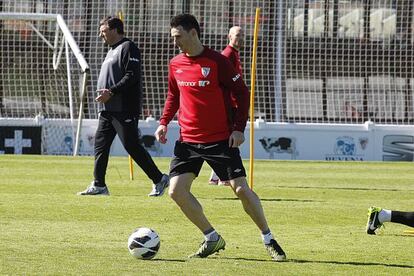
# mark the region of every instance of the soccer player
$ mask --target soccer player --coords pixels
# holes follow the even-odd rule
[[[383,225],[384,221],[385,222],[397,223],[409,226],[414,227],[414,212],[405,212],[390,210],[383,209],[379,207],[370,207],[368,211],[368,219],[366,228],[367,234],[374,235],[376,234],[376,230],[380,229]]]
[[[140,143],[138,125],[142,95],[141,56],[139,48],[130,40],[124,37],[124,28],[123,23],[118,17],[107,17],[100,21],[99,35],[110,48],[100,70],[97,86],[97,94],[96,101],[100,103],[100,110],[98,126],[95,136],[94,152],[95,156],[94,169],[94,179],[87,189],[77,195],[110,195],[105,181],[105,177],[111,145],[117,133],[126,150],[133,159],[153,182],[153,189],[148,196],[161,196],[169,183],[168,175],[162,174],[153,161],[150,155]]]
[[[231,187],[235,194],[241,201],[244,209],[260,230],[265,247],[272,258],[277,261],[286,259],[285,253],[276,241],[271,232],[264,214],[260,200],[247,184],[245,172],[238,147],[244,142],[244,131],[248,115],[249,103],[249,92],[240,75],[236,71],[227,58],[203,45],[200,40],[200,29],[199,24],[194,16],[189,14],[181,14],[172,18],[170,24],[172,37],[175,44],[182,52],[171,60],[169,65],[168,88],[168,94],[159,126],[155,133],[156,139],[162,143],[166,143],[167,125],[173,118],[177,111],[180,128],[180,139],[175,143],[174,156],[170,165],[170,183],[169,194],[185,215],[204,235],[204,240],[197,252],[188,257],[204,258],[221,250],[225,249],[225,242],[210,223],[204,213],[201,204],[191,192],[191,186],[193,181],[198,175],[204,161],[208,163],[221,179],[225,181],[230,181]],[[230,116],[231,108],[229,91],[233,91],[238,107],[235,116]]]
[[[242,76],[242,67],[240,59],[239,51],[243,45],[244,39],[243,29],[239,26],[234,26],[230,28],[228,36],[229,42],[225,49],[220,53],[227,57],[230,61],[238,73]],[[218,177],[216,173],[212,169],[210,177],[209,184],[215,185],[219,185],[230,186],[229,181],[221,181]],[[236,100],[232,96],[232,102],[233,112],[234,114],[237,107]]]

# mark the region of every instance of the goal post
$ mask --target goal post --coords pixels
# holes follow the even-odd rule
[[[54,154],[78,154],[80,145],[80,136],[82,127],[83,109],[89,71],[89,66],[63,18],[60,14],[0,12],[1,47],[2,79],[0,110],[0,118],[15,119],[24,119],[43,118],[39,122],[43,123],[55,119],[70,119],[71,137],[71,146],[68,142],[69,151],[61,152],[57,150]],[[51,155],[47,150],[49,146],[44,146],[43,151]],[[59,126],[55,126],[54,131],[59,130]]]

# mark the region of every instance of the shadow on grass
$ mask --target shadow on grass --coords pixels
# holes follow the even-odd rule
[[[152,262],[174,262],[183,263],[187,261],[188,260],[182,259],[153,259],[149,261]]]
[[[280,262],[276,262],[270,259],[265,260],[261,259],[250,258],[234,257],[219,257],[217,258],[223,259],[244,261],[261,262],[271,262],[283,264],[282,263],[315,264],[328,264],[343,265],[366,266],[381,266],[388,267],[403,268],[407,268],[414,269],[414,266],[410,265],[396,264],[391,264],[375,262],[358,262],[348,261],[350,262],[342,261],[344,262],[339,261],[335,261],[313,260],[306,260],[294,259],[290,259]]]
[[[310,200],[302,199],[289,199],[271,198],[260,198],[261,201],[265,201],[278,202],[278,201],[283,202],[323,202],[321,201]],[[233,198],[214,198],[214,200],[239,200],[239,198],[235,197]]]
[[[330,264],[344,265],[365,266],[382,266],[387,267],[404,268],[408,268],[413,269],[414,267],[413,265],[393,264],[382,263],[376,262],[360,262],[348,261],[350,262],[342,261],[344,262],[338,261],[326,261],[320,260],[322,261],[314,260],[307,260],[291,259],[287,261],[289,262],[298,263],[309,263]]]
[[[262,262],[272,262],[276,263],[276,262],[270,259],[259,259],[253,258],[235,257],[228,257],[212,256],[210,257],[209,255],[209,258],[214,259],[212,258],[217,259],[233,260],[236,261],[245,261]],[[287,261],[282,261],[285,262],[289,262]],[[282,263],[281,261],[280,263]]]
[[[395,234],[391,236],[402,237],[406,238],[406,237],[410,238],[414,238],[414,234],[406,234],[402,233],[404,234]]]
[[[310,186],[273,186],[276,188],[296,189],[315,189],[334,190],[344,190],[367,191],[397,191],[395,192],[404,191],[409,191],[411,190],[403,189],[398,189],[378,188],[368,188],[348,187],[328,187]]]

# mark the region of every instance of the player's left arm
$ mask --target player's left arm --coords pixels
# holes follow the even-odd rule
[[[227,89],[231,91],[236,101],[237,107],[236,111],[234,115],[233,126],[233,132],[230,137],[229,142],[230,147],[237,147],[244,142],[244,132],[246,124],[248,118],[248,114],[250,102],[250,98],[248,89],[243,80],[242,77],[235,69],[228,59],[222,59],[218,67],[219,69],[219,80],[222,85]]]
[[[249,106],[250,102],[250,98],[248,89],[243,80],[241,75],[237,72],[228,59],[221,59],[221,64],[219,64],[218,69],[219,82],[227,89],[231,91],[236,100],[237,105],[237,109],[234,117],[233,128],[235,130],[243,132],[245,128],[248,117]]]

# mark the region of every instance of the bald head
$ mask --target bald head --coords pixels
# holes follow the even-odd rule
[[[228,36],[229,40],[229,45],[238,50],[243,46],[244,38],[243,30],[242,29],[240,26],[234,26],[230,28]]]

